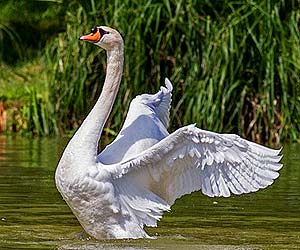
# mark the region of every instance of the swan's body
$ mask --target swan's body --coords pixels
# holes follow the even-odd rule
[[[121,79],[123,63],[123,40],[117,31],[107,27],[94,27],[90,35],[81,37],[81,40],[89,41],[106,49],[108,58],[106,77],[101,95],[90,113],[68,144],[58,165],[55,178],[58,189],[87,233],[98,239],[107,238],[136,238],[149,237],[143,229],[144,225],[151,226],[156,226],[164,211],[168,211],[175,200],[183,195],[199,190],[209,196],[221,196],[228,197],[231,193],[238,194],[253,192],[270,185],[279,176],[278,171],[282,166],[279,162],[281,158],[279,154],[280,150],[273,150],[243,139],[236,135],[230,134],[220,134],[199,129],[193,125],[183,127],[169,135],[167,130],[171,98],[172,84],[166,79],[165,86],[155,95],[142,95],[137,97],[132,101],[123,127],[114,142],[109,145],[98,155],[97,151],[98,143],[102,130],[110,112],[118,90]]]

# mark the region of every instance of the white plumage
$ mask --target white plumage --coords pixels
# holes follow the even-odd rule
[[[194,125],[185,126],[170,134],[167,130],[171,99],[172,85],[168,79],[165,80],[165,87],[161,87],[160,91],[153,95],[145,94],[138,96],[132,101],[124,124],[119,134],[113,142],[97,155],[98,141],[116,96],[121,78],[123,63],[123,41],[118,32],[110,28],[102,26],[93,28],[91,34],[80,38],[82,40],[89,41],[107,50],[108,62],[106,78],[101,95],[92,110],[67,146],[58,165],[55,178],[58,189],[87,233],[98,239],[107,238],[136,238],[149,237],[142,227],[146,226],[156,226],[164,211],[168,211],[175,200],[184,195],[199,190],[204,194],[213,197],[229,197],[232,193],[237,195],[256,191],[272,184],[274,180],[279,176],[278,171],[283,166],[279,162],[281,158],[279,150],[274,150],[243,139],[236,135],[230,134],[220,134],[199,129]]]

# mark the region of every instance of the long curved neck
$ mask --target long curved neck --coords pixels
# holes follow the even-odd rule
[[[113,50],[107,51],[107,65],[105,81],[103,87],[101,94],[95,105],[90,112],[82,124],[73,137],[68,146],[77,151],[76,155],[80,154],[81,159],[85,158],[89,161],[96,159],[97,154],[98,144],[102,131],[110,113],[118,91],[120,82],[122,77],[123,65],[123,44],[118,47],[114,48]]]

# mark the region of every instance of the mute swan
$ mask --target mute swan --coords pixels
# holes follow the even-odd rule
[[[213,197],[229,197],[232,193],[237,195],[256,191],[272,184],[279,175],[278,171],[283,166],[279,162],[281,158],[279,150],[274,150],[243,139],[233,134],[221,134],[199,129],[194,125],[185,126],[170,134],[167,131],[172,88],[171,82],[165,78],[165,87],[161,87],[159,92],[153,95],[145,94],[138,96],[131,102],[128,113],[121,131],[114,141],[99,154],[97,152],[99,138],[116,97],[121,79],[123,66],[123,41],[121,35],[114,29],[104,26],[97,26],[91,29],[91,34],[79,37],[83,41],[87,41],[103,48],[107,53],[107,63],[106,76],[102,92],[95,105],[66,147],[58,165],[55,176],[57,188],[87,233],[97,239],[110,238],[139,238],[150,237],[143,229],[144,225],[152,227],[156,226],[164,211],[169,211],[175,200],[184,195],[199,190],[204,194]]]

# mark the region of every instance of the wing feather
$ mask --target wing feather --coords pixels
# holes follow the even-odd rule
[[[281,159],[280,150],[274,150],[243,139],[237,135],[229,134],[220,134],[199,129],[193,125],[190,125],[177,130],[147,150],[115,167],[114,173],[112,173],[113,178],[117,179],[132,173],[138,178],[147,173],[146,180],[143,185],[148,189],[159,196],[171,205],[175,200],[183,195],[200,189],[204,194],[212,197],[217,196],[228,197],[232,193],[237,195],[239,194],[253,192],[266,187],[271,184],[279,175],[278,171],[283,166],[279,162]]]
[[[161,86],[159,91],[157,93],[153,94],[144,94],[137,96],[133,102],[135,106],[135,104],[142,104],[148,106],[156,115],[165,127],[166,128],[168,127],[170,118],[169,115],[170,115],[170,111],[172,98],[172,92],[173,88],[171,83],[168,78],[165,78],[165,86]]]
[[[163,199],[141,185],[129,176],[124,177],[126,178],[117,179],[114,183],[115,189],[115,195],[118,200],[118,203],[121,209],[118,211],[122,211],[122,215],[123,223],[120,218],[120,222],[126,230],[131,230],[137,225],[139,225],[141,231],[143,229],[143,225],[154,227],[157,225],[157,221],[161,218],[164,211],[169,211],[170,209],[169,205]]]

